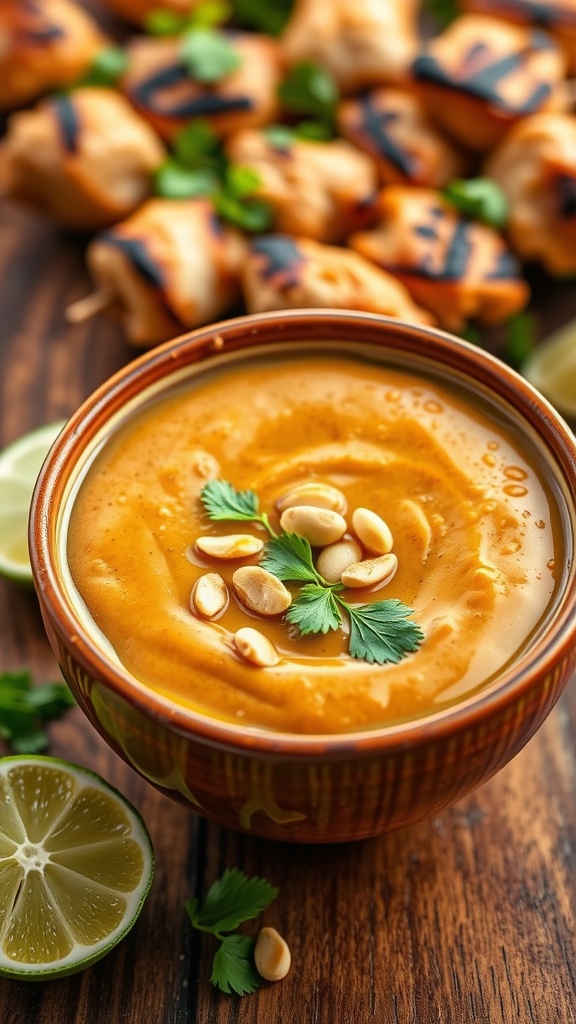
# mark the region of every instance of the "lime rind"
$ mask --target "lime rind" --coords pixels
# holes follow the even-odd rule
[[[572,320],[539,343],[522,367],[522,373],[531,384],[535,387],[562,413],[573,418],[576,417],[576,320]]]
[[[52,855],[41,843],[40,861],[44,861],[44,869],[29,869],[25,880],[21,866],[16,898],[0,923],[0,976],[33,981],[62,977],[84,969],[110,952],[132,928],[139,915],[151,886],[154,872],[154,854],[148,831],[138,811],[115,789],[89,769],[54,758],[39,755],[0,757],[0,803],[8,801],[10,822],[16,818],[17,847],[21,847],[24,828],[17,813],[18,799],[12,799],[14,788],[26,793],[36,772],[42,782],[37,791],[42,821],[37,830],[47,838],[58,833],[60,824],[73,817],[74,805],[83,794],[93,794],[97,805],[94,817],[95,841],[90,845],[69,846]],[[46,949],[35,959],[45,962],[30,962],[29,937],[30,917],[26,899],[31,902],[42,925]],[[14,889],[14,866],[20,863],[4,842],[0,856],[0,876]],[[49,827],[50,785],[61,788],[56,800],[55,820]],[[89,834],[87,810],[82,808],[82,834],[87,838]],[[67,800],[62,792],[62,779],[67,776],[71,784]],[[10,841],[11,825],[5,825],[3,835]],[[138,874],[138,881],[130,887],[130,874]],[[79,870],[74,869],[75,848]],[[107,807],[104,823],[100,812]],[[27,958],[17,956],[20,947]],[[100,909],[100,915],[94,913],[94,906]],[[99,868],[98,850],[102,855]]]
[[[0,452],[0,574],[19,583],[31,584],[32,574],[28,553],[27,536],[28,518],[34,485],[47,454],[64,425],[63,420],[36,429],[16,440]]]

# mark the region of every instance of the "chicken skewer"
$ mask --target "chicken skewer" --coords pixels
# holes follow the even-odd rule
[[[34,101],[47,92],[69,86],[88,70],[98,52],[110,42],[86,11],[70,0],[3,0],[0,4],[0,111],[10,111]]]

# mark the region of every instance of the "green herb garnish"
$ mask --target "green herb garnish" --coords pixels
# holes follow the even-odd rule
[[[295,0],[246,0],[232,0],[232,8],[234,19],[243,26],[258,30],[270,35],[278,35],[286,25]]]
[[[217,83],[236,70],[242,64],[242,59],[235,49],[232,42],[222,33],[210,28],[199,28],[193,27],[182,35],[180,43],[180,59],[185,66],[189,74],[195,81],[211,85]]]
[[[323,131],[329,136],[334,133],[339,95],[339,90],[333,77],[326,69],[309,61],[303,61],[294,65],[278,88],[278,95],[283,108],[287,113],[314,118],[314,123],[321,126]]]
[[[48,744],[48,738],[43,724],[56,719],[76,703],[66,684],[58,682],[48,682],[34,688],[31,672],[25,669],[0,673],[0,735],[15,753],[32,753],[45,749]]]
[[[444,28],[448,25],[460,15],[461,11],[459,7],[458,0],[424,0],[423,8],[432,17],[437,27]]]
[[[407,654],[416,650],[425,636],[417,624],[408,620],[413,611],[397,599],[393,599],[366,604],[350,604],[340,596],[345,588],[341,583],[330,584],[323,578],[314,565],[312,549],[308,539],[293,533],[282,532],[278,537],[272,528],[266,514],[260,512],[257,494],[250,490],[239,492],[228,481],[211,480],[202,488],[201,499],[208,516],[213,520],[252,521],[262,524],[272,537],[265,546],[261,566],[283,582],[294,582],[303,584],[286,613],[286,621],[298,628],[301,635],[324,633],[337,629],[343,624],[342,612],[346,612],[350,625],[349,655],[354,658],[376,664],[397,663]]]
[[[500,187],[493,179],[482,177],[471,179],[454,179],[442,191],[443,196],[466,216],[483,222],[501,231],[506,225],[508,218],[508,200]]]
[[[184,199],[199,196],[212,196],[218,188],[218,179],[212,170],[205,168],[189,168],[176,160],[169,158],[155,171],[154,180],[156,194],[172,199]]]
[[[107,87],[114,88],[126,71],[128,66],[128,56],[125,50],[117,46],[108,46],[97,52],[90,66],[83,76],[74,83],[74,88],[88,86]]]
[[[232,13],[230,4],[224,0],[207,0],[193,9],[189,14],[180,14],[176,12],[163,9],[152,10],[145,18],[145,28],[148,33],[155,36],[171,36],[180,35],[189,28],[200,27],[204,28],[217,26],[227,21]]]
[[[263,200],[258,199],[255,195],[260,183],[259,176],[252,169],[230,164],[226,169],[223,182],[219,191],[213,197],[216,211],[222,218],[246,231],[253,233],[261,233],[270,229],[273,221],[273,212],[269,204]]]
[[[505,325],[506,335],[503,354],[506,360],[513,368],[520,369],[532,352],[536,344],[536,332],[534,318],[530,312],[521,312],[509,318]]]
[[[225,993],[250,994],[260,987],[262,980],[255,967],[253,959],[254,938],[238,934],[227,934],[235,931],[243,923],[256,917],[266,909],[278,893],[278,889],[263,879],[256,877],[248,877],[238,869],[234,868],[226,870],[220,879],[213,883],[203,903],[196,899],[185,902],[185,907],[194,928],[212,935],[221,943],[214,957],[211,978],[211,983]]]

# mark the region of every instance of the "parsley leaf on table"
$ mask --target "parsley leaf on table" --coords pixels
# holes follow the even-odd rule
[[[256,917],[265,910],[278,893],[278,889],[264,879],[257,877],[248,877],[236,867],[226,870],[220,879],[216,880],[210,888],[203,903],[196,899],[185,902],[185,906],[193,928],[212,934],[221,944],[214,957],[211,982],[226,993],[235,992],[241,995],[253,992],[262,982],[254,966],[253,959],[254,939],[248,936],[224,934],[236,930],[239,925]]]
[[[297,625],[302,635],[317,633],[325,634],[331,630],[337,629],[342,623],[342,617],[333,590],[317,584],[307,584],[302,587],[298,596],[291,604],[286,614],[286,620],[293,624]]]
[[[76,702],[65,683],[51,682],[34,687],[30,671],[26,669],[0,673],[0,735],[15,753],[32,753],[45,749],[49,743],[43,724],[58,718]]]
[[[416,651],[425,636],[419,626],[407,618],[413,611],[397,599],[391,599],[366,605],[351,605],[339,598],[339,602],[349,614],[351,631],[350,636],[349,652],[352,657],[372,663],[382,664],[389,663],[397,664],[407,653]]]
[[[233,992],[239,995],[251,994],[261,986],[262,980],[255,967],[253,958],[254,944],[254,938],[238,934],[232,934],[224,938],[214,957],[210,981],[223,992],[229,994]]]

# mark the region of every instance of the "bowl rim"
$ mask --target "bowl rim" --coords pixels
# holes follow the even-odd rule
[[[73,611],[55,558],[58,500],[82,447],[94,437],[109,412],[120,409],[130,390],[149,386],[191,364],[263,344],[350,341],[343,335],[353,329],[365,332],[360,343],[417,355],[487,388],[500,406],[504,405],[537,433],[555,468],[553,480],[561,482],[572,525],[572,548],[576,547],[576,439],[560,415],[531,384],[491,353],[438,329],[375,314],[337,309],[294,309],[236,317],[187,332],[144,353],[121,368],[94,390],[71,416],[49,452],[35,485],[29,520],[29,548],[34,580],[42,611],[68,651],[73,637],[74,657],[89,674],[150,718],[185,736],[230,750],[273,755],[340,757],[404,750],[472,729],[522,699],[576,646],[576,568],[572,558],[564,592],[554,614],[551,632],[543,637],[494,683],[455,704],[407,722],[343,733],[311,734],[281,733],[270,729],[240,725],[187,708],[161,695],[121,670],[103,653]],[[425,341],[432,345],[435,353],[424,352]]]

